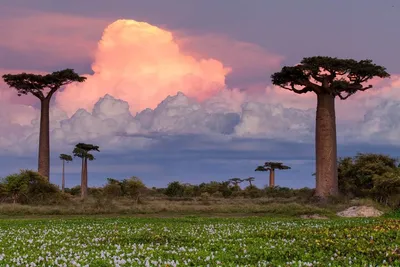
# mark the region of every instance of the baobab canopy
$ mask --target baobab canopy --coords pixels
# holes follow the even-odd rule
[[[300,94],[311,92],[318,94],[329,94],[334,96],[338,96],[342,100],[346,99],[358,91],[364,91],[373,87],[370,85],[362,86],[363,83],[374,77],[378,77],[383,78],[390,77],[385,68],[372,63],[372,60],[365,60],[357,61],[353,59],[341,59],[329,57],[318,56],[314,57],[304,58],[299,65],[289,67],[285,65],[280,72],[274,73],[271,77],[273,84],[294,92]]]
[[[80,76],[71,69],[63,69],[65,70],[58,71],[48,74],[44,75],[27,73],[13,74],[6,74],[2,76],[5,82],[11,87],[15,88],[18,92],[18,96],[25,95],[30,93],[38,98],[42,100],[46,98],[49,98],[61,87],[74,82],[82,82],[86,80],[86,77]],[[48,94],[44,96],[43,92],[46,88],[50,90]]]

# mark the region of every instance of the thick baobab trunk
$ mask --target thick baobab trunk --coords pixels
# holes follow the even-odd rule
[[[85,190],[86,192],[85,193],[87,197],[88,193],[88,160],[89,159],[85,158],[85,180],[84,178],[85,186]]]
[[[65,190],[65,160],[62,160],[63,165],[62,166],[62,192],[66,191]]]
[[[50,155],[49,124],[49,117],[50,99],[42,99],[41,102],[40,128],[39,139],[38,165],[38,173],[47,178],[49,182],[50,166]]]
[[[87,195],[87,187],[86,164],[87,163],[85,158],[82,158],[82,163],[81,180],[81,199],[86,199]]]
[[[315,142],[316,146],[316,190],[315,195],[321,198],[325,198],[329,196],[333,196],[338,194],[338,184],[337,161],[337,148],[336,129],[335,106],[335,97],[328,94],[319,94],[317,100],[316,125],[316,138]]]
[[[273,169],[270,170],[269,183],[269,187],[271,188],[275,187],[275,170]]]

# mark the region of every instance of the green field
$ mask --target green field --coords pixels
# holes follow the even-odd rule
[[[370,266],[400,266],[400,220],[388,219],[343,219],[320,221],[311,220],[275,219],[258,217],[248,218],[208,218],[187,217],[183,218],[114,218],[15,220],[0,220],[0,266],[55,266],[270,266]]]

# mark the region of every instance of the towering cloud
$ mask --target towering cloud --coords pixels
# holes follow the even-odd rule
[[[180,91],[191,97],[195,98],[201,101],[213,95],[225,87],[225,76],[230,70],[224,67],[222,63],[213,59],[198,59],[182,53],[171,32],[162,29],[144,22],[139,22],[132,20],[119,20],[106,27],[97,49],[92,67],[94,74],[89,76],[85,83],[67,86],[64,91],[57,94],[56,103],[70,115],[80,108],[90,110],[97,101],[107,93],[117,98],[123,99],[129,103],[131,112],[137,112],[147,108],[153,108],[169,95],[174,94]]]

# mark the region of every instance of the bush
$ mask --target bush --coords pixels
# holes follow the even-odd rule
[[[253,185],[254,186],[249,186],[245,188],[244,193],[245,197],[255,198],[259,198],[263,196],[263,191],[258,188],[257,187]]]
[[[182,197],[184,194],[185,189],[183,185],[179,182],[178,181],[174,181],[174,182],[169,183],[167,188],[166,189],[165,194],[170,197]]]
[[[397,169],[397,159],[391,157],[387,155],[367,153],[367,154],[358,153],[355,157],[351,158],[351,157],[340,158],[338,162],[338,177],[339,189],[342,194],[352,197],[364,197],[369,196],[374,186],[374,176],[381,176],[387,173],[389,173]]]
[[[57,186],[54,185],[48,182],[46,178],[42,176],[38,173],[30,170],[21,170],[20,174],[12,174],[4,178],[1,183],[3,189],[3,194],[6,200],[10,200],[10,202],[17,203],[25,204],[30,203],[50,203],[59,202],[63,200],[63,196]]]
[[[146,187],[142,181],[138,178],[136,177],[132,177],[128,179],[124,179],[121,184],[121,188],[124,196],[127,196],[131,198],[136,200],[137,202],[140,200],[140,196],[146,191]]]
[[[120,185],[118,184],[107,184],[104,188],[103,190],[104,194],[107,198],[114,198],[122,196],[122,190]]]

